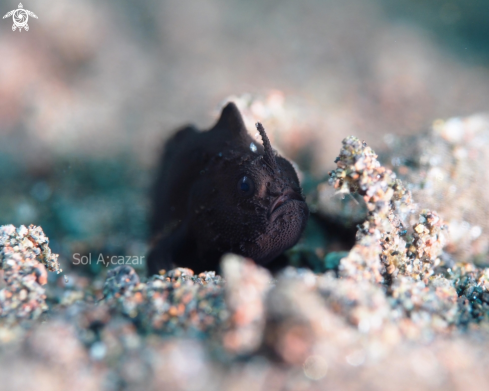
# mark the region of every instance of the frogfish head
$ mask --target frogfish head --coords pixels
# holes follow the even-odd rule
[[[309,213],[296,171],[290,162],[274,152],[263,126],[258,122],[256,126],[262,140],[262,145],[249,136],[239,111],[234,104],[230,103],[225,107],[217,124],[209,131],[215,133],[215,142],[216,148],[193,194],[191,205],[195,217],[194,229],[205,231],[199,244],[200,250],[204,252],[212,248],[220,252],[232,252],[251,258],[257,263],[265,265],[289,248],[296,244],[305,228]]]

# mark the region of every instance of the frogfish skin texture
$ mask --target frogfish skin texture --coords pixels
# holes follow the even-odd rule
[[[290,162],[273,151],[262,124],[256,124],[264,145],[259,144],[248,134],[240,113],[234,103],[228,103],[224,108],[218,121],[210,130],[200,131],[190,126],[179,130],[166,144],[152,194],[151,232],[153,236],[153,242],[148,258],[148,271],[151,276],[162,269],[168,270],[176,266],[190,268],[197,272],[217,269],[221,255],[228,252],[239,254],[252,259],[257,263],[265,266],[269,265],[286,250],[297,243],[305,227],[309,213],[296,172]]]

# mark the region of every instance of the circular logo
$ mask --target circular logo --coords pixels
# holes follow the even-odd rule
[[[12,30],[13,31],[19,30],[17,31],[21,32],[23,28],[25,31],[29,31],[29,26],[27,23],[30,16],[36,19],[38,19],[37,15],[36,15],[31,11],[24,9],[22,3],[19,3],[18,8],[9,12],[3,16],[3,19],[12,16],[13,21]]]
[[[27,12],[23,9],[18,9],[14,12],[13,17],[14,24],[18,27],[23,27],[27,25],[28,20],[28,16]]]

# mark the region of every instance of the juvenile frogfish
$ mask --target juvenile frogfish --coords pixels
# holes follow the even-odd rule
[[[274,152],[264,128],[260,123],[255,124],[263,142],[258,144],[248,133],[240,113],[234,103],[228,103],[224,108],[218,121],[210,130],[200,131],[192,126],[182,128],[167,142],[162,156],[152,195],[151,231],[153,240],[148,259],[148,271],[150,275],[176,267],[187,267],[197,272],[217,270],[221,256],[225,253],[234,253],[253,259],[256,263],[266,267],[277,262],[278,257],[298,242],[308,220],[309,212],[296,172],[290,162]]]

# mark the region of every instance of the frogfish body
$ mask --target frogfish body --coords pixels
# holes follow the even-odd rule
[[[148,272],[153,275],[163,269],[168,270],[176,266],[191,268],[195,272],[218,269],[221,254],[231,252],[253,259],[256,263],[267,266],[285,251],[297,243],[305,227],[309,213],[296,172],[290,162],[273,151],[262,124],[256,124],[264,145],[257,144],[247,131],[240,113],[234,103],[228,103],[224,108],[218,121],[210,130],[201,132],[191,126],[181,129],[166,143],[152,195],[152,214],[151,229],[154,240],[148,258]]]

